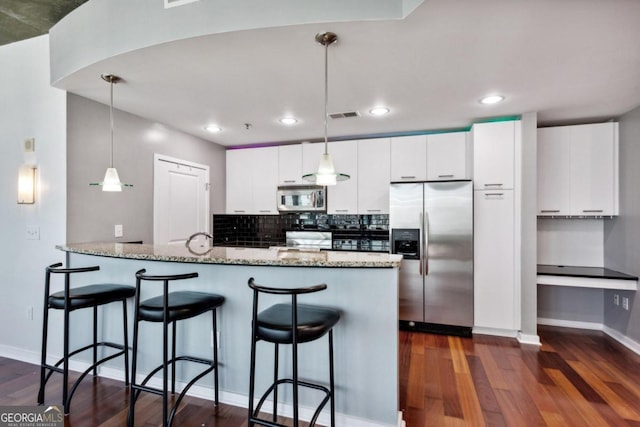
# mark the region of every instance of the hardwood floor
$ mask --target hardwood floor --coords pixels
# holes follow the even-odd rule
[[[406,332],[400,332],[400,405],[408,427],[455,426],[576,426],[625,426],[640,427],[640,358],[600,332],[546,327],[539,327],[543,347],[519,346],[516,340],[477,335],[473,339]],[[126,419],[128,395],[121,382],[103,378],[86,379],[75,394],[66,427],[122,427]],[[0,358],[0,405],[31,405],[35,403],[39,378],[39,367],[18,361]],[[187,396],[175,420],[174,426],[246,427],[246,409],[222,404],[215,409],[210,401]],[[136,406],[136,425],[145,427],[161,425],[160,397],[143,394]],[[47,391],[47,403],[58,404],[61,384],[60,375],[55,375]]]
[[[545,327],[539,327],[539,334],[543,343],[542,347],[521,346],[514,340],[477,335],[472,339],[400,332],[400,404],[408,427],[437,426],[598,426],[640,426],[640,357],[609,338],[601,332]]]

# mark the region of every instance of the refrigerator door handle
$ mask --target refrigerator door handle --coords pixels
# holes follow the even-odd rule
[[[428,252],[430,235],[429,228],[429,217],[428,212],[425,211],[424,218],[424,236],[423,240],[424,244],[424,248],[423,252],[424,256],[424,276],[428,275],[429,271],[429,256]]]
[[[424,250],[422,246],[422,243],[421,241],[419,249],[418,247],[419,255],[419,273],[421,277],[423,274],[423,254]],[[423,213],[421,212],[420,211],[419,216],[420,241],[421,240],[422,241],[423,227]]]

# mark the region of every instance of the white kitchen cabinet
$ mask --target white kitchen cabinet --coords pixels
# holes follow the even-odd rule
[[[317,172],[321,156],[324,152],[324,143],[302,143],[302,171],[303,175]],[[310,183],[302,181],[307,185]]]
[[[501,331],[504,336],[519,330],[517,311],[518,284],[515,263],[515,221],[514,190],[494,190],[474,191],[474,330],[481,332],[492,332]]]
[[[565,126],[558,128],[540,128],[537,132],[537,207],[539,216],[571,215],[571,168],[569,167],[571,158],[570,127]]]
[[[571,145],[571,210],[573,215],[618,215],[618,123],[602,123],[585,125],[572,126]]]
[[[278,181],[278,147],[265,147],[250,149],[228,150],[226,154],[227,201],[226,212],[230,214],[278,214],[276,196]]]
[[[473,171],[474,188],[478,190],[507,189],[514,189],[515,150],[516,138],[520,125],[520,121],[500,121],[474,124],[472,129],[474,166]]]
[[[414,181],[425,181],[427,178],[427,135],[417,135],[415,136],[408,136],[391,138],[391,182]]]
[[[426,161],[427,181],[449,180],[469,179],[467,164],[467,146],[468,132],[456,132],[452,133],[446,133],[432,134],[427,136]]]
[[[247,169],[251,169],[251,176],[253,192],[252,199],[252,213],[261,215],[272,214],[278,214],[276,193],[278,184],[278,147],[265,147],[252,149],[253,158]]]
[[[348,141],[342,141],[330,142],[328,146],[328,151],[332,158],[337,172],[343,173],[350,175],[350,179],[344,181],[340,181],[334,186],[327,187],[327,212],[330,214],[357,214],[358,210],[358,140],[350,140]]]
[[[293,144],[291,145],[286,145],[278,146],[278,185],[300,185],[305,183],[302,180],[303,171],[302,168],[302,144]]]
[[[588,216],[617,215],[619,187],[618,178],[618,123],[601,123],[597,124],[563,126],[538,129],[538,216]]]
[[[390,138],[378,138],[380,139],[358,140],[358,163],[357,167],[358,175],[358,214],[389,214],[389,199],[390,165],[389,159],[390,151]]]
[[[226,150],[226,212],[229,214],[250,214],[252,210],[252,193],[253,195],[252,183],[248,176],[248,171],[252,156],[251,149]]]

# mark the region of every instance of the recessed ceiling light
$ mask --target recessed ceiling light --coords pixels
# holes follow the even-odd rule
[[[205,130],[209,132],[214,133],[221,132],[222,130],[222,128],[217,125],[213,124],[212,124],[205,126]]]
[[[485,105],[498,103],[504,100],[505,98],[504,96],[498,95],[490,95],[492,96],[487,96],[483,98],[478,101],[482,104],[486,104]]]
[[[292,117],[284,117],[279,120],[282,124],[287,125],[292,125],[298,122],[298,120]]]
[[[390,112],[390,109],[386,107],[375,107],[368,111],[373,115],[379,116],[384,115]]]

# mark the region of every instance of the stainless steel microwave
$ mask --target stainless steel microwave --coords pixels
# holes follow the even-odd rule
[[[326,187],[322,186],[279,186],[277,193],[278,210],[282,212],[318,211],[325,212],[327,208],[326,201]]]

